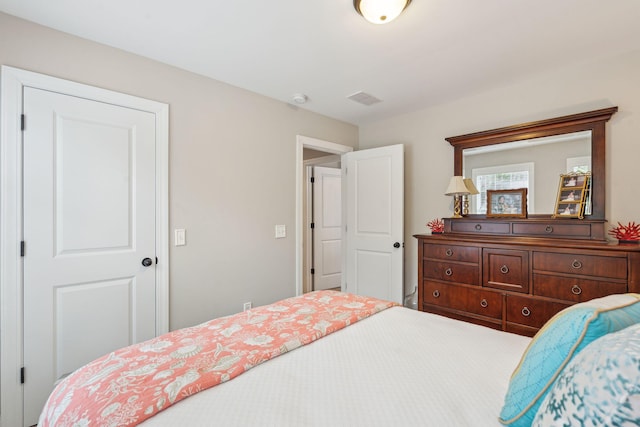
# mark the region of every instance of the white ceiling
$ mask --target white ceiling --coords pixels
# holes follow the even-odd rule
[[[356,124],[362,124],[441,103],[552,68],[640,49],[640,0],[414,0],[398,19],[386,25],[371,25],[356,13],[350,0],[0,0],[0,11],[185,69],[289,103],[296,92],[306,94],[309,100],[302,108]],[[363,106],[346,98],[357,91],[364,91],[384,101],[371,106]]]

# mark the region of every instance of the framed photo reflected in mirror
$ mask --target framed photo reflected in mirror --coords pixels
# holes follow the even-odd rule
[[[527,217],[527,188],[519,188],[521,189],[497,190],[487,190],[487,217],[502,217],[523,218]]]

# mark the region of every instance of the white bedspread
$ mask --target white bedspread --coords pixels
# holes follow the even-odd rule
[[[395,306],[315,342],[274,359],[252,369],[229,382],[201,392],[169,408],[140,425],[147,427],[164,426],[403,426],[465,427],[501,426],[497,420],[507,388],[509,378],[529,342],[529,338]]]

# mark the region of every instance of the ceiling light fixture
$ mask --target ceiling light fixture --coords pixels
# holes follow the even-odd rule
[[[384,24],[389,22],[398,17],[401,13],[411,2],[411,0],[354,0],[354,7],[358,13],[364,17],[368,21],[375,24]]]

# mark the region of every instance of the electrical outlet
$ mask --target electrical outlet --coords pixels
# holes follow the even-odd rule
[[[252,308],[252,302],[245,302],[243,306],[243,311],[246,311]]]

